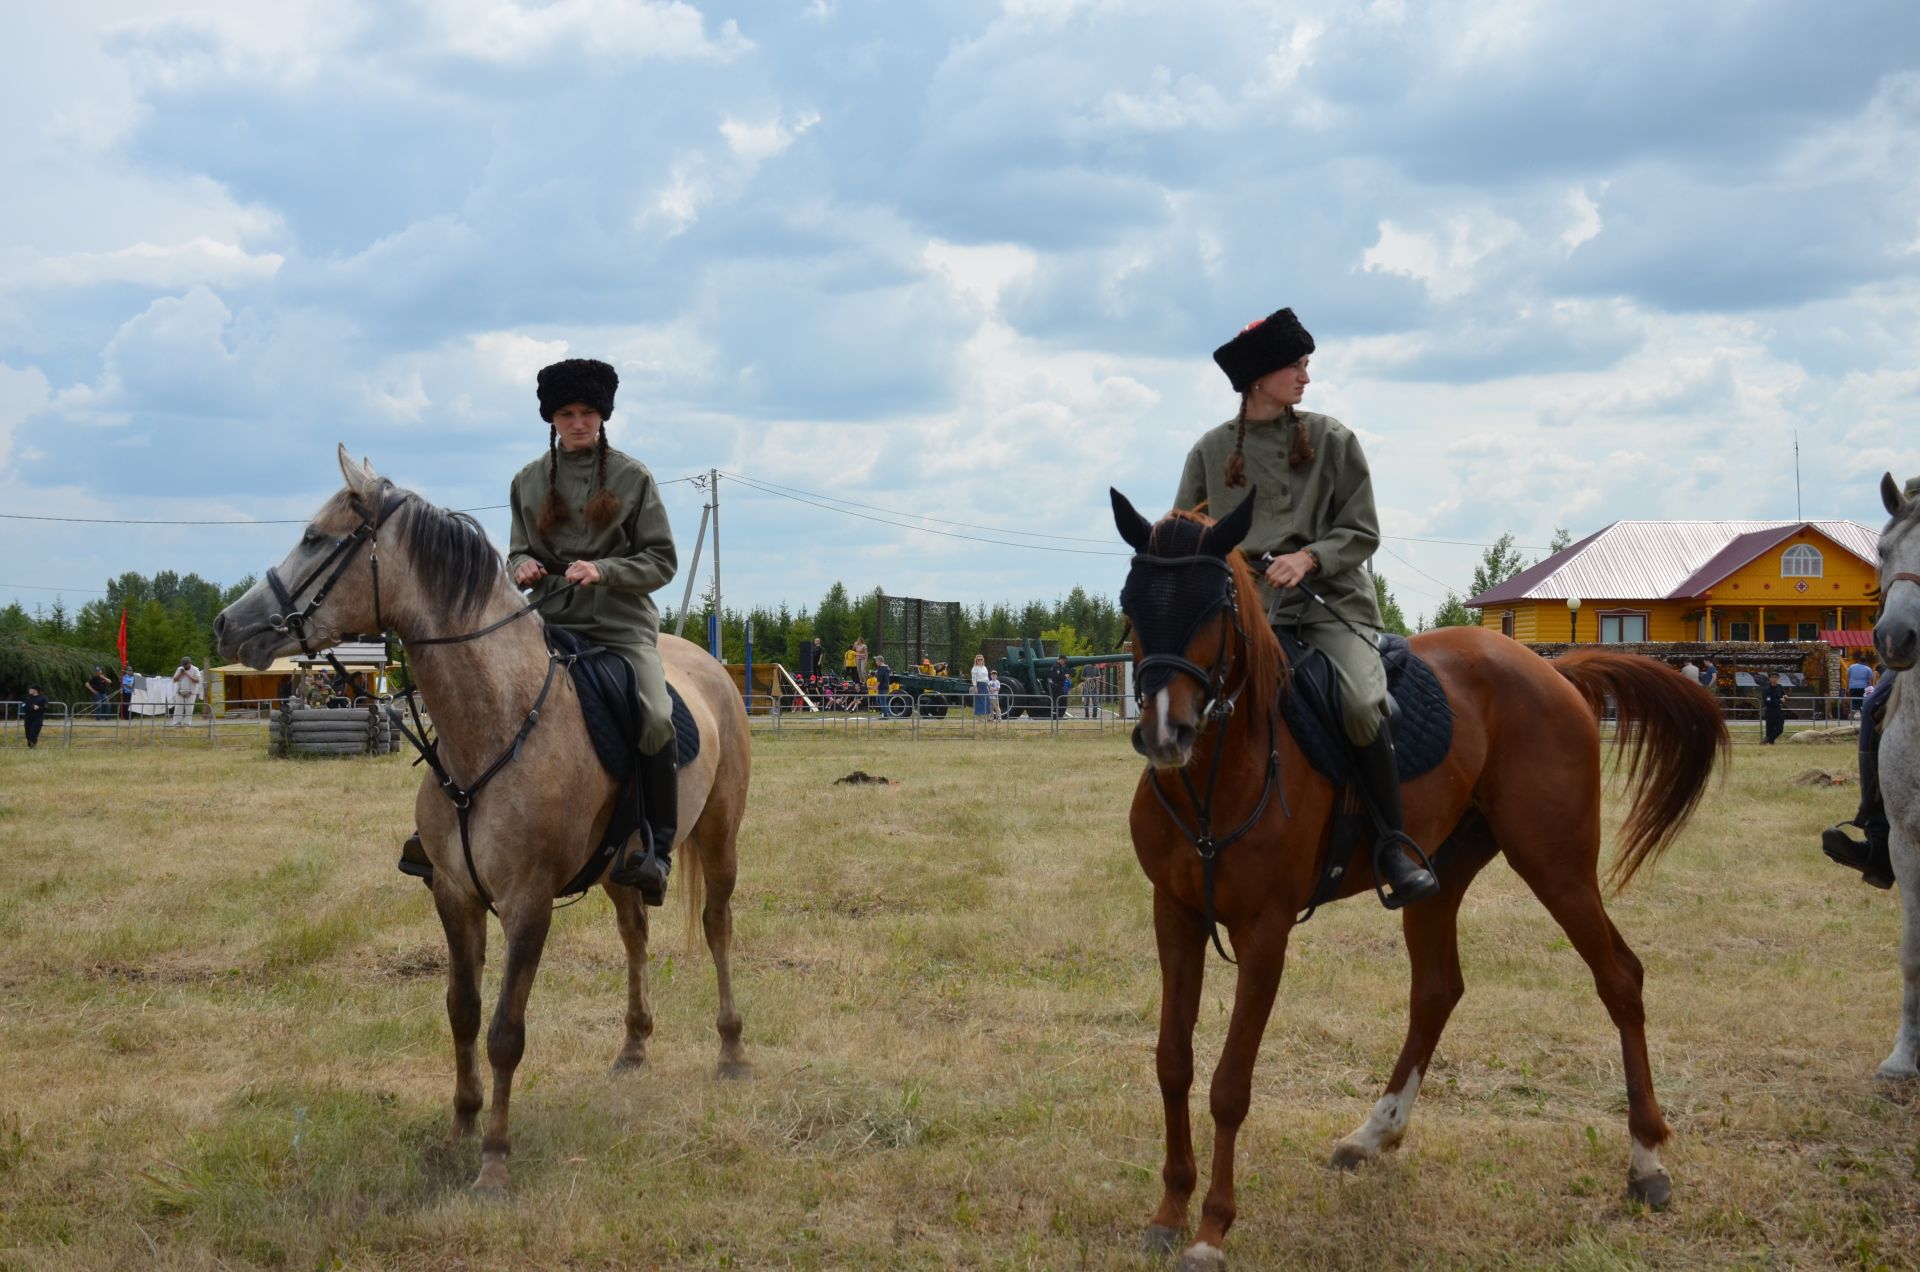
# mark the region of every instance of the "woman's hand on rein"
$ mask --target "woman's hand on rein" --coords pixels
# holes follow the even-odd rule
[[[1276,589],[1287,589],[1298,585],[1312,572],[1316,564],[1314,558],[1304,550],[1275,557],[1265,571],[1265,580]]]
[[[547,572],[544,566],[538,561],[528,560],[521,563],[514,573],[514,583],[520,587],[527,587],[546,576]]]
[[[591,561],[582,560],[571,563],[566,569],[565,577],[568,581],[582,585],[594,585],[602,582],[602,575],[597,564]]]

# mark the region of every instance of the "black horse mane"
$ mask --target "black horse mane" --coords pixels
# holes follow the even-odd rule
[[[466,618],[490,597],[504,568],[502,559],[477,521],[470,515],[434,506],[416,493],[403,491],[399,529],[417,580],[429,601],[454,618]]]

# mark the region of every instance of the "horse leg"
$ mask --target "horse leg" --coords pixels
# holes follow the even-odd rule
[[[1920,876],[1920,854],[1897,818],[1890,834],[1891,855],[1903,910],[1903,929],[1901,943],[1901,964],[1903,983],[1901,1018],[1894,1048],[1876,1071],[1880,1079],[1897,1080],[1920,1077]]]
[[[1553,858],[1520,857],[1508,850],[1509,861],[1565,932],[1570,942],[1590,967],[1598,994],[1620,1032],[1632,1143],[1628,1177],[1628,1196],[1656,1210],[1665,1209],[1671,1198],[1671,1181],[1659,1159],[1658,1148],[1672,1136],[1655,1098],[1644,1024],[1643,967],[1605,913],[1597,878],[1588,870],[1578,875],[1552,867]],[[1570,854],[1557,860],[1572,861]]]
[[[612,1067],[615,1072],[643,1067],[646,1060],[647,1047],[654,1025],[648,993],[647,974],[649,926],[647,912],[637,890],[608,882],[605,889],[614,906],[617,924],[627,954],[628,972],[628,995],[625,1042]]]
[[[1216,1131],[1209,1189],[1202,1206],[1202,1220],[1194,1242],[1179,1260],[1179,1272],[1204,1272],[1226,1266],[1222,1243],[1236,1216],[1234,1161],[1237,1135],[1250,1107],[1252,1073],[1281,976],[1293,916],[1290,911],[1255,928],[1235,932],[1233,944],[1239,965],[1234,1004],[1222,1053],[1211,1083],[1210,1104]]]
[[[1407,1035],[1384,1092],[1363,1124],[1336,1144],[1330,1165],[1350,1171],[1398,1147],[1404,1138],[1423,1075],[1429,1071],[1431,1057],[1454,1007],[1466,989],[1459,961],[1457,938],[1458,911],[1470,882],[1494,855],[1491,842],[1455,839],[1457,851],[1448,858],[1440,894],[1403,910],[1403,932],[1412,967]]]
[[[704,935],[714,963],[718,998],[716,1025],[720,1041],[720,1053],[716,1074],[725,1080],[749,1077],[753,1068],[745,1056],[742,1041],[743,1021],[735,1003],[731,979],[730,953],[732,932],[731,898],[736,884],[736,867],[732,826],[716,831],[702,825],[688,845],[700,854],[705,890],[702,921]]]
[[[1198,1174],[1192,1143],[1189,1097],[1193,1074],[1193,1036],[1204,978],[1207,936],[1204,921],[1157,888],[1154,895],[1154,924],[1163,984],[1156,1061],[1157,1076],[1163,1100],[1166,1135],[1162,1198],[1151,1219],[1143,1245],[1149,1253],[1171,1253],[1186,1230],[1189,1203]]]
[[[451,888],[434,888],[434,902],[445,932],[449,954],[446,1004],[454,1046],[456,1073],[453,1122],[448,1139],[463,1140],[473,1133],[483,1098],[479,1079],[476,1042],[481,1016],[480,986],[487,940],[486,911],[469,898],[455,895]]]
[[[526,1006],[553,915],[549,899],[537,895],[523,904],[507,906],[500,911],[507,944],[500,995],[488,1033],[487,1047],[494,1078],[492,1105],[487,1129],[482,1141],[482,1168],[472,1187],[478,1193],[504,1197],[508,1182],[507,1160],[510,1154],[509,1109],[513,1074],[524,1052]]]

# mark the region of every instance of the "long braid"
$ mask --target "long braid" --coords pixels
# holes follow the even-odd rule
[[[550,424],[548,477],[549,485],[547,494],[536,520],[536,527],[542,535],[548,534],[556,527],[569,520],[569,511],[558,490],[557,475],[557,428]]]
[[[1250,393],[1243,393],[1237,419],[1236,443],[1233,451],[1226,461],[1224,472],[1226,483],[1229,488],[1237,488],[1246,485],[1245,472],[1244,445],[1247,428]]]
[[[1309,438],[1305,421],[1289,406],[1286,413],[1294,425],[1289,451],[1289,464],[1290,470],[1297,472],[1312,462],[1315,456],[1315,451]]]
[[[609,445],[604,423],[600,430],[597,445],[597,492],[588,503],[586,513],[590,524],[596,528],[603,528],[616,520],[620,511],[620,499],[607,487],[607,469]]]

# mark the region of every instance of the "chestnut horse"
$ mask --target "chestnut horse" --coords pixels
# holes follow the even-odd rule
[[[260,669],[302,648],[335,645],[344,633],[393,631],[414,644],[410,664],[433,715],[441,758],[453,779],[470,784],[470,853],[452,801],[431,772],[422,776],[414,818],[433,866],[432,893],[449,949],[447,998],[456,1069],[451,1139],[470,1137],[483,1104],[476,1049],[490,905],[499,915],[506,946],[500,994],[486,1041],[494,1097],[474,1190],[498,1196],[508,1189],[509,1103],[515,1070],[524,1052],[526,1008],[549,929],[555,897],[587,860],[614,811],[615,785],[597,759],[571,679],[549,657],[541,622],[509,580],[499,556],[472,518],[438,508],[351,459],[342,446],[338,456],[346,486],[321,507],[281,565],[215,619],[219,654]],[[680,770],[680,861],[690,925],[697,910],[714,960],[719,992],[720,1077],[748,1074],[731,984],[730,950],[737,839],[750,779],[750,735],[740,695],[721,664],[690,643],[663,635],[660,650],[668,681],[680,690],[703,736],[699,755]],[[626,1035],[615,1069],[643,1066],[653,1023],[646,982],[648,915],[637,891],[602,878],[628,957]]]
[[[1197,1175],[1188,1110],[1195,1025],[1212,922],[1225,927],[1239,963],[1233,1010],[1209,1097],[1216,1130],[1210,1187],[1181,1268],[1223,1267],[1222,1240],[1235,1219],[1235,1139],[1249,1107],[1252,1070],[1280,979],[1290,932],[1315,889],[1339,792],[1309,764],[1279,716],[1289,670],[1239,544],[1251,520],[1251,497],[1218,524],[1184,511],[1151,525],[1115,490],[1115,524],[1136,554],[1121,605],[1136,632],[1135,667],[1172,666],[1172,678],[1144,698],[1133,744],[1150,761],[1131,804],[1131,831],[1137,857],[1150,882],[1162,984],[1157,1063],[1167,1131],[1163,1194],[1146,1236],[1150,1250],[1172,1251],[1184,1236]],[[1416,636],[1414,646],[1444,686],[1456,717],[1451,749],[1439,766],[1405,786],[1406,831],[1436,855],[1442,892],[1401,912],[1413,972],[1408,1032],[1382,1097],[1362,1124],[1335,1147],[1333,1165],[1352,1169],[1401,1144],[1420,1082],[1451,1011],[1464,991],[1456,940],[1457,912],[1476,873],[1502,852],[1590,966],[1597,991],[1620,1033],[1629,1106],[1628,1195],[1656,1208],[1667,1204],[1672,1187],[1657,1152],[1670,1133],[1654,1094],[1644,1030],[1642,967],[1606,914],[1597,872],[1602,818],[1601,711],[1614,709],[1633,796],[1611,877],[1621,885],[1668,846],[1694,810],[1729,739],[1716,702],[1703,687],[1644,657],[1580,649],[1548,662],[1505,636],[1473,627]],[[1337,897],[1371,891],[1370,851],[1355,840]],[[1187,631],[1178,648],[1142,649],[1141,632]],[[1218,846],[1211,899],[1195,835]]]

